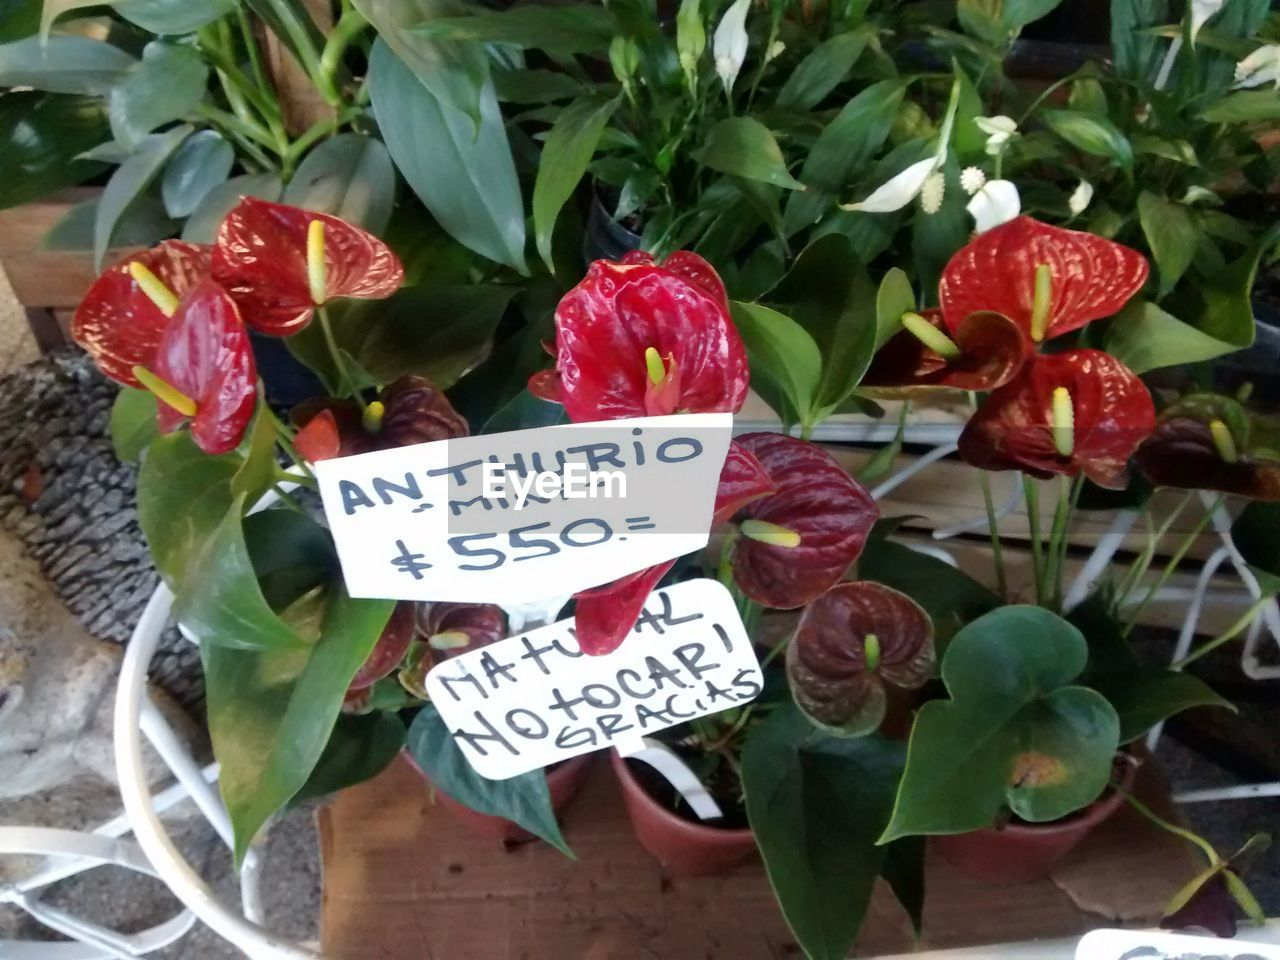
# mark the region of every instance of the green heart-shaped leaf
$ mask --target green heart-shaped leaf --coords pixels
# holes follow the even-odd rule
[[[910,835],[960,833],[989,825],[1004,804],[1025,821],[1048,822],[1062,817],[1093,802],[1107,786],[1119,740],[1119,721],[1112,705],[1095,690],[1071,684],[1085,668],[1088,648],[1079,629],[1049,611],[1032,606],[1006,606],[973,621],[954,636],[943,660],[942,676],[951,698],[926,704],[917,716],[893,816],[882,842]]]

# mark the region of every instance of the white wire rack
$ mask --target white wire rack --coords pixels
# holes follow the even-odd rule
[[[260,890],[261,840],[248,853],[240,874],[240,905],[225,905],[180,853],[160,815],[182,799],[190,798],[228,846],[231,842],[230,822],[216,789],[217,765],[200,768],[146,695],[147,669],[171,613],[173,594],[161,585],[149,601],[126,649],[115,702],[114,745],[124,813],[91,833],[24,828],[0,828],[0,853],[52,855],[58,857],[28,878],[0,889],[0,901],[17,905],[48,926],[73,939],[71,943],[0,942],[0,956],[8,960],[110,960],[139,957],[175,941],[199,919],[254,960],[323,960],[315,948],[274,935],[263,924]],[[123,936],[42,904],[39,894],[55,882],[107,862],[157,875],[187,909],[169,921],[145,933]],[[1229,562],[1241,582],[1228,596],[1246,604],[1259,596],[1259,587],[1230,540],[1230,518],[1218,507],[1212,521],[1223,545],[1209,558],[1194,589],[1162,589],[1156,601],[1188,605],[1175,659],[1182,657],[1190,645],[1217,571]],[[958,426],[942,425],[907,429],[906,442],[932,447],[872,490],[878,499],[955,450]],[[1118,513],[1068,590],[1068,604],[1079,602],[1111,563],[1137,517],[1129,511]],[[1248,676],[1263,679],[1279,676],[1280,670],[1260,664],[1256,655],[1263,629],[1280,643],[1280,614],[1273,601],[1249,632],[1241,662]],[[935,533],[936,544],[911,544],[912,548],[956,565],[955,558],[940,543],[956,535],[986,527],[986,513]],[[144,737],[173,773],[177,783],[154,795],[147,783],[143,757]],[[827,430],[819,439],[887,442],[896,434],[896,428],[876,425]],[[1262,784],[1195,792],[1178,798],[1187,801],[1280,794],[1280,784]],[[1017,506],[1016,490],[1001,500],[998,510],[1003,516]],[[118,839],[131,832],[137,842]]]

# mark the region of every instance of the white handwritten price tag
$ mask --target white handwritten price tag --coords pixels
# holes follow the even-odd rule
[[[1159,931],[1096,930],[1083,937],[1077,947],[1076,960],[1208,960],[1280,960],[1280,947],[1259,942],[1236,940],[1223,940],[1212,936],[1175,934]],[[1250,932],[1245,930],[1243,935],[1249,938]]]
[[[701,579],[679,583],[652,593],[632,633],[616,651],[603,657],[587,657],[578,650],[571,618],[442,662],[426,676],[426,689],[464,755],[479,774],[498,781],[605,747],[615,746],[625,755],[643,749],[642,737],[686,721],[746,704],[762,692],[762,672],[729,591],[715,580]]]
[[[349,592],[356,597],[516,604],[587,589],[704,547],[708,540],[716,489],[730,439],[732,414],[684,415],[565,425],[415,445],[320,462],[314,468]]]

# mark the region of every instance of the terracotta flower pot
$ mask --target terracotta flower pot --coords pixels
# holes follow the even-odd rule
[[[1092,830],[1113,815],[1124,802],[1124,795],[1132,788],[1137,766],[1126,761],[1121,770],[1120,790],[1110,789],[1097,801],[1080,811],[1060,820],[1042,824],[1010,823],[1001,828],[989,827],[966,833],[932,837],[931,842],[945,860],[964,873],[991,882],[1020,883],[1033,881],[1047,876],[1055,864],[1081,843]]]
[[[610,751],[610,761],[617,776],[634,833],[641,845],[674,876],[696,876],[728,872],[755,854],[757,850],[753,833],[749,828],[727,829],[697,824],[684,819],[655,800],[633,776],[625,760],[614,751]]]
[[[436,802],[458,821],[464,824],[474,833],[495,838],[507,844],[525,843],[538,838],[508,819],[478,812],[451,797],[434,784],[406,750],[403,756],[434,791]],[[546,775],[553,809],[558,819],[580,791],[588,774],[594,755],[588,754],[570,759],[554,767]]]

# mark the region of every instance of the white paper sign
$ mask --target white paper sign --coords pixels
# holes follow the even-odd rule
[[[572,619],[561,621],[442,662],[426,676],[426,690],[458,745],[478,774],[499,781],[605,747],[616,747],[624,755],[643,749],[642,737],[683,722],[746,704],[762,692],[762,672],[729,591],[715,580],[701,579],[679,583],[652,593],[632,633],[614,653],[598,657],[583,656],[574,638]]]
[[[565,425],[415,445],[319,462],[315,472],[350,594],[356,597],[469,602],[520,603],[581,591],[700,549],[707,544],[718,480],[730,441],[732,414],[681,415]]]
[[[1210,936],[1196,936],[1155,931],[1098,930],[1085,935],[1077,946],[1076,960],[1280,960],[1280,947],[1249,941],[1251,931],[1247,928],[1242,930],[1242,939],[1225,940]]]

